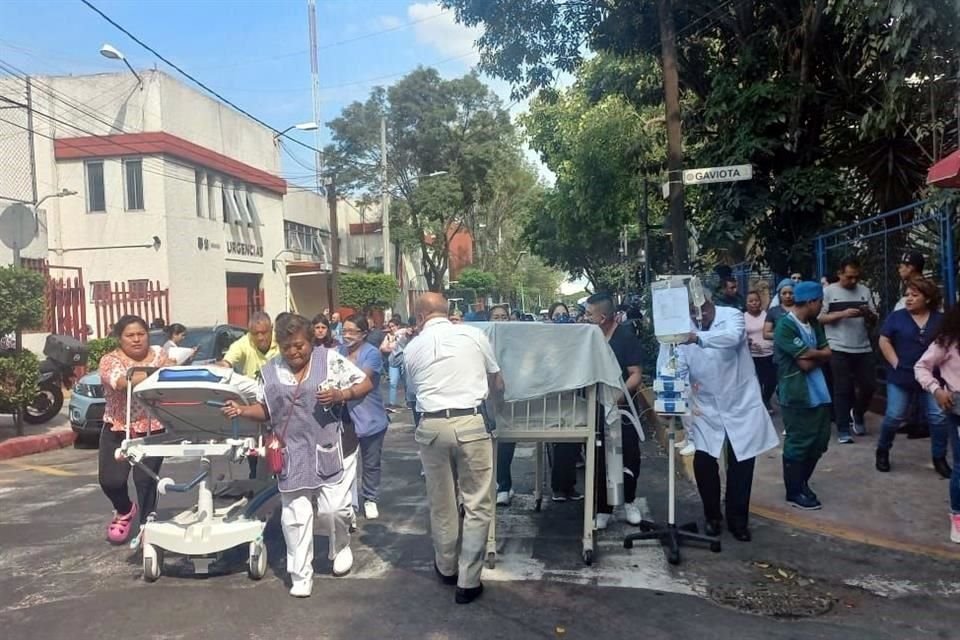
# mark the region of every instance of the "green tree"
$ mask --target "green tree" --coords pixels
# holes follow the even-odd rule
[[[0,337],[29,328],[40,326],[43,322],[45,281],[41,274],[25,269],[12,267],[0,267],[0,299],[3,303],[0,307]],[[27,350],[0,357],[0,411],[7,412],[17,410],[36,396],[39,377],[39,362],[35,355]]]
[[[956,140],[957,94],[952,82],[960,63],[960,8],[954,0],[802,0],[792,3],[746,0],[722,4],[677,0],[671,2],[677,31],[687,166],[747,163],[754,165],[753,181],[686,189],[689,219],[705,260],[762,259],[781,272],[791,265],[808,264],[812,236],[827,227],[851,222],[911,202],[924,194],[924,170]],[[547,0],[443,0],[466,25],[482,24],[481,68],[510,81],[519,96],[550,84],[557,70],[578,72],[578,80],[585,81],[583,56],[589,49],[608,56],[606,65],[655,63],[660,41],[655,1],[613,2],[597,0],[558,3]],[[640,111],[663,103],[653,69],[637,82],[632,74],[596,74],[585,90],[591,103],[600,103],[605,96],[620,95]]]
[[[464,268],[458,276],[458,288],[472,289],[481,295],[491,294],[496,285],[496,278],[495,274],[472,268]]]
[[[346,273],[340,275],[339,283],[341,304],[354,309],[363,310],[371,306],[381,305],[385,307],[391,306],[397,298],[398,288],[394,277],[386,274],[362,273]]]
[[[655,160],[662,152],[663,138],[658,126],[662,119],[652,108],[638,110],[624,95],[597,90],[605,80],[628,71],[605,56],[599,56],[582,68],[573,87],[563,92],[547,91],[533,101],[529,114],[521,119],[531,145],[557,177],[554,187],[543,193],[523,225],[523,236],[533,251],[549,264],[578,276],[585,274],[594,286],[599,286],[605,269],[622,266],[629,257],[616,250],[625,231],[635,260],[644,228],[640,216],[645,185],[642,176],[658,164]],[[649,197],[652,222],[663,216],[659,201]]]
[[[382,186],[380,171],[380,119],[386,117],[388,170],[386,187],[392,196],[391,225],[397,241],[406,248],[418,250],[425,277],[430,290],[440,291],[448,268],[450,238],[463,227],[475,229],[472,223],[476,209],[493,195],[493,175],[497,167],[516,154],[517,142],[509,117],[499,100],[474,74],[446,81],[433,69],[418,68],[388,88],[376,87],[364,103],[356,102],[346,107],[340,116],[329,123],[334,143],[326,151],[330,168],[336,173],[340,188],[359,197],[379,193]]]
[[[45,301],[44,296],[46,283],[42,275],[36,272],[25,269],[12,267],[0,267],[0,299],[3,303],[0,307],[0,335],[5,335],[23,329],[41,326],[44,318]]]

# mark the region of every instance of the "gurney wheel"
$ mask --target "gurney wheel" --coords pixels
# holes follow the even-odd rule
[[[163,559],[162,551],[153,545],[145,542],[142,549],[143,565],[143,574],[144,580],[151,583],[156,581],[160,576],[162,571]]]
[[[592,549],[584,549],[582,555],[585,566],[592,566],[594,559],[594,553]]]
[[[486,559],[486,567],[489,569],[495,569],[496,563],[496,552],[488,552]]]
[[[542,498],[537,498],[535,502],[535,512],[540,512],[542,507]]]
[[[268,564],[267,550],[265,545],[261,542],[251,542],[249,547],[248,570],[248,576],[254,580],[260,580],[266,575]]]

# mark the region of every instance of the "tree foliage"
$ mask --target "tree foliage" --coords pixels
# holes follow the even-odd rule
[[[102,338],[94,339],[87,341],[88,355],[87,368],[92,371],[97,369],[103,356],[119,348],[119,341],[113,336]]]
[[[622,92],[609,92],[607,88],[628,78],[634,79],[624,90],[640,93],[648,91],[646,73],[655,70],[650,63],[630,64],[600,55],[580,69],[576,83],[564,92],[546,91],[533,101],[529,114],[521,119],[530,143],[557,178],[554,187],[543,193],[523,226],[523,237],[535,253],[549,264],[577,275],[585,274],[595,287],[608,288],[606,273],[611,268],[635,270],[638,251],[646,222],[657,223],[664,213],[651,184],[645,184],[645,175],[659,171],[664,141],[661,127],[662,115],[651,107],[637,108]],[[628,255],[624,256],[617,249],[625,232],[628,240]],[[647,208],[648,221],[643,219],[643,189],[648,189]]]
[[[0,321],[0,335],[6,335],[24,329],[41,326],[44,315],[44,304],[45,280],[41,274],[26,269],[11,267],[0,267]],[[26,350],[0,357],[0,411],[8,412],[21,407],[36,396],[39,377],[39,362],[34,354]]]
[[[390,307],[394,302],[398,293],[398,287],[395,279],[392,275],[369,273],[343,273],[339,279],[340,301],[343,306],[359,310],[363,310],[372,306]]]
[[[791,3],[748,0],[726,3],[674,0],[682,97],[685,165],[692,166],[750,163],[755,168],[752,182],[686,188],[688,219],[706,260],[761,260],[779,271],[810,265],[811,238],[825,228],[855,221],[910,202],[923,195],[925,168],[949,151],[957,139],[955,79],[960,58],[960,9],[954,0],[801,0]],[[639,79],[630,74],[599,74],[582,60],[589,48],[607,58],[606,64],[656,64],[660,45],[656,2],[591,0],[557,3],[547,0],[442,0],[466,24],[482,24],[486,31],[480,40],[482,69],[510,81],[519,96],[550,85],[557,70],[578,72],[578,90],[592,104],[603,104],[606,97],[622,97],[641,114],[650,108],[662,111],[662,94],[653,68]],[[584,211],[566,205],[584,192],[564,191],[560,181],[550,207],[573,219],[575,228],[586,223]],[[538,247],[552,261],[554,248],[542,238]],[[542,154],[554,149],[532,143]],[[567,222],[553,220],[561,230]]]
[[[450,238],[470,221],[477,207],[493,196],[493,175],[498,167],[516,153],[516,138],[507,113],[496,96],[473,74],[445,81],[435,69],[418,68],[388,88],[376,87],[365,102],[354,102],[329,124],[334,142],[326,151],[330,168],[336,173],[339,188],[360,197],[379,193],[383,185],[380,170],[380,120],[387,118],[387,189],[392,196],[391,223],[397,241],[405,247],[418,250],[424,275],[431,290],[440,291],[448,268]]]
[[[43,275],[27,269],[11,267],[0,267],[0,298],[3,302],[0,306],[0,335],[5,335],[20,330],[40,326],[43,322],[45,300],[44,296],[46,284]]]
[[[36,396],[39,379],[39,362],[37,356],[26,349],[15,354],[0,357],[0,413],[10,413],[22,407]]]
[[[473,268],[464,268],[457,277],[459,288],[474,289],[479,295],[485,295],[492,292],[496,285],[496,276],[492,273]]]

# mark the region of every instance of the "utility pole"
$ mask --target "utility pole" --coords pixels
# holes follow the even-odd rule
[[[339,308],[339,269],[340,265],[339,232],[337,213],[337,198],[335,178],[331,175],[326,179],[326,191],[330,220],[331,236],[331,257],[332,261],[331,272],[328,282],[328,295],[332,312]]]
[[[380,135],[381,155],[381,200],[382,222],[383,257],[383,268],[384,274],[390,275],[392,271],[391,246],[390,233],[389,208],[389,196],[387,186],[387,155],[386,132],[386,118],[382,116],[381,121]]]
[[[649,287],[650,281],[649,225],[648,190],[648,183],[644,176],[641,183],[643,191],[643,195],[642,216],[641,223],[643,227],[643,242],[644,260],[643,277],[645,289]]]
[[[676,37],[672,7],[672,0],[658,0],[658,5],[665,99],[665,106],[667,130],[667,161],[669,192],[669,226],[671,233],[673,259],[675,272],[686,273],[688,266],[688,245],[681,179],[683,165],[681,127],[681,113],[679,95],[679,83],[676,47]]]

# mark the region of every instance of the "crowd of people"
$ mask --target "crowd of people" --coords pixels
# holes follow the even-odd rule
[[[368,519],[378,519],[382,450],[391,412],[399,409],[402,379],[405,404],[412,409],[429,504],[436,571],[442,583],[456,585],[455,602],[468,604],[482,594],[481,565],[493,509],[511,503],[513,443],[498,443],[496,479],[492,478],[492,434],[484,401],[504,388],[498,364],[485,334],[451,310],[441,294],[424,294],[408,324],[391,317],[383,329],[373,329],[367,316],[323,313],[310,320],[296,314],[279,314],[275,324],[265,312],[252,315],[248,333],[229,347],[219,364],[259,380],[258,402],[251,405],[228,404],[223,413],[268,424],[284,443],[284,469],[278,476],[291,596],[311,595],[314,518],[326,523],[334,575],[345,575],[354,563],[349,541],[359,511]],[[782,465],[786,501],[799,509],[823,508],[810,482],[836,425],[837,442],[845,445],[866,434],[875,378],[872,330],[879,326],[879,351],[886,364],[886,408],[876,449],[876,470],[889,473],[894,467],[890,454],[896,434],[919,406],[930,428],[933,469],[950,480],[951,540],[960,543],[960,400],[960,305],[942,312],[939,287],[922,276],[922,256],[909,252],[902,259],[903,298],[881,324],[872,292],[860,282],[860,265],[854,258],[844,259],[832,283],[804,281],[798,273],[780,282],[768,309],[759,290],[740,297],[735,278],[723,279],[719,291],[690,309],[691,332],[671,353],[692,385],[692,414],[686,424],[694,450],[694,471],[709,535],[720,536],[724,525],[737,540],[750,541],[749,506],[756,456],[781,444],[770,416],[779,410],[784,426]],[[140,546],[136,528],[156,509],[156,478],[138,467],[133,469],[136,502],[126,490],[131,465],[113,457],[127,428],[126,388],[143,380],[146,374],[127,375],[132,367],[162,367],[173,363],[167,352],[182,343],[188,329],[176,323],[166,328],[168,342],[162,347],[150,347],[147,323],[130,315],[115,324],[119,347],[100,361],[106,406],[100,444],[100,485],[115,510],[106,532],[111,543]],[[584,322],[598,326],[619,365],[626,392],[634,396],[642,388],[642,347],[624,312],[609,295],[600,292],[572,310],[562,302],[550,305],[545,321],[557,324]],[[552,451],[552,499],[557,502],[582,500],[576,487],[581,445],[555,444]],[[625,519],[634,526],[642,521],[636,494],[640,465],[639,435],[631,423],[622,424]],[[129,429],[139,435],[164,428],[134,401]],[[507,306],[496,304],[475,320],[510,322],[520,319]],[[604,530],[614,516],[604,491],[599,491],[595,527]],[[605,486],[605,456],[599,455],[596,471],[599,487]],[[720,459],[726,457],[726,496],[721,502]],[[161,460],[147,459],[143,464],[156,475]],[[385,375],[389,385],[385,403],[379,382]],[[496,481],[495,500],[488,488]],[[955,466],[946,460],[951,448]]]
[[[784,426],[783,471],[786,501],[800,509],[820,509],[823,505],[808,483],[821,456],[826,452],[835,423],[837,444],[851,444],[867,433],[866,415],[875,397],[878,352],[885,370],[885,408],[876,446],[875,469],[885,474],[894,469],[890,455],[896,434],[916,422],[925,422],[930,435],[932,470],[949,481],[951,540],[960,544],[960,436],[960,417],[954,413],[954,393],[959,390],[957,350],[960,333],[960,305],[943,312],[941,291],[935,282],[924,276],[925,257],[916,251],[904,252],[897,267],[903,294],[886,318],[879,318],[876,295],[861,280],[862,268],[856,257],[843,258],[835,275],[818,282],[803,282],[799,273],[779,282],[769,308],[763,311],[760,291],[750,291],[741,305],[735,278],[722,278],[717,304],[743,310],[748,342],[763,401],[770,411],[774,387]],[[948,461],[948,452],[953,456],[953,468]]]

